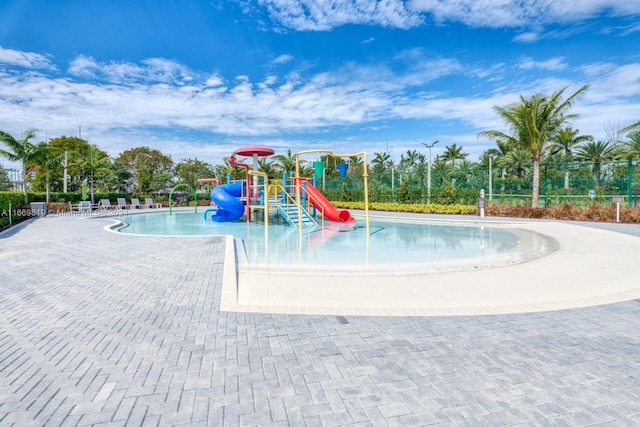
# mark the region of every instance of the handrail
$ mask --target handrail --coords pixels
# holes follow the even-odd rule
[[[182,186],[186,186],[191,189],[192,192],[194,196],[194,201],[195,213],[197,213],[197,195],[195,191],[190,185],[185,183],[175,185],[170,192],[169,199],[169,212],[171,216],[172,214],[172,195],[175,189]]]
[[[300,204],[296,202],[295,198],[280,184],[275,184],[276,192],[279,187],[281,189],[284,196],[285,196],[285,200],[286,204],[285,205],[287,213],[288,211],[289,201],[291,201],[291,204],[299,208],[298,224],[297,227],[302,229],[302,222],[301,217],[302,219],[301,210],[302,208]],[[305,208],[305,213],[309,214],[308,212]],[[277,193],[276,196],[277,199]],[[324,217],[323,220],[324,222]],[[294,225],[296,224],[291,224]]]
[[[369,220],[369,213],[368,190],[368,175],[367,156],[366,152],[362,152],[343,154],[337,154],[330,150],[318,149],[320,150],[305,150],[295,153],[296,165],[296,178],[301,178],[299,172],[299,156],[303,154],[316,153],[326,153],[333,157],[342,157],[363,156],[363,170],[364,192],[365,216],[366,231],[368,236],[370,231]],[[299,201],[300,191],[295,191]]]
[[[301,190],[306,194],[306,198],[309,202],[316,201],[317,205],[313,205],[320,211],[322,220],[322,227],[324,227],[325,212],[325,208],[323,207],[318,207],[319,204],[320,206],[319,200],[310,194],[307,189],[306,186],[302,186]],[[298,184],[301,185],[301,183]]]

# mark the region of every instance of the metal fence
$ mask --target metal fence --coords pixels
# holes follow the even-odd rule
[[[487,201],[511,204],[531,204],[532,192],[532,175],[530,170],[522,170],[519,174],[500,167],[494,167],[491,171],[487,168],[431,170],[431,187],[428,186],[428,173],[390,171],[382,174],[368,173],[369,197],[370,202],[462,204],[475,204],[481,190],[484,190]],[[585,205],[590,203],[611,204],[613,196],[623,196],[625,204],[629,206],[640,206],[640,160],[605,162],[577,162],[557,164],[544,164],[540,165],[539,205],[556,205],[568,202],[577,205]],[[364,188],[362,175],[349,174],[344,178],[333,176],[326,176],[316,184],[331,200],[346,201],[364,201]]]

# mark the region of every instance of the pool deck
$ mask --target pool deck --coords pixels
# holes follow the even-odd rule
[[[640,225],[522,221],[523,226],[563,233],[560,252],[532,263],[472,273],[478,286],[490,285],[509,270],[543,287],[573,286],[575,292],[562,300],[578,308],[532,310],[528,313],[473,314],[473,310],[436,316],[271,313],[221,311],[221,301],[230,296],[223,290],[226,239],[218,237],[176,238],[131,236],[103,231],[108,221],[54,216],[36,219],[0,234],[0,426],[132,426],[136,425],[233,426],[365,426],[636,425],[640,422],[640,305],[634,286],[640,286]],[[578,288],[589,289],[588,301],[576,305]],[[461,219],[431,215],[433,219]],[[447,309],[461,306],[459,299]],[[510,306],[502,301],[493,308]]]

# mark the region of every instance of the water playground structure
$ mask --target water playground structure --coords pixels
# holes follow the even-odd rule
[[[226,184],[219,184],[216,179],[201,179],[200,182],[216,182],[216,186],[210,191],[211,202],[217,206],[205,210],[203,216],[206,220],[208,213],[212,221],[220,222],[235,221],[245,216],[247,222],[260,220],[269,226],[269,217],[277,213],[285,222],[301,231],[305,227],[322,225],[325,220],[339,223],[352,224],[354,220],[349,211],[337,208],[317,189],[316,178],[324,176],[326,162],[314,162],[314,174],[311,180],[300,176],[300,157],[307,154],[318,153],[325,154],[336,159],[353,156],[364,156],[364,169],[363,174],[365,201],[365,221],[368,229],[368,210],[366,153],[336,154],[329,150],[307,150],[296,153],[296,171],[288,176],[284,172],[281,180],[270,180],[265,173],[258,171],[258,158],[273,155],[275,151],[270,148],[258,145],[251,145],[235,150],[228,160],[230,165],[246,169],[245,180],[232,181],[229,175]],[[342,179],[346,176],[348,164],[340,162],[337,166]],[[253,157],[253,164],[242,163],[237,156]]]

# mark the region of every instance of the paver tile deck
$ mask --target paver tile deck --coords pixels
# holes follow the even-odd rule
[[[417,317],[400,317],[220,312],[225,240],[220,237],[174,238],[129,236],[103,232],[107,221],[47,216],[0,234],[0,426],[113,425],[279,425],[633,425],[640,425],[640,299],[575,309],[515,314]]]

